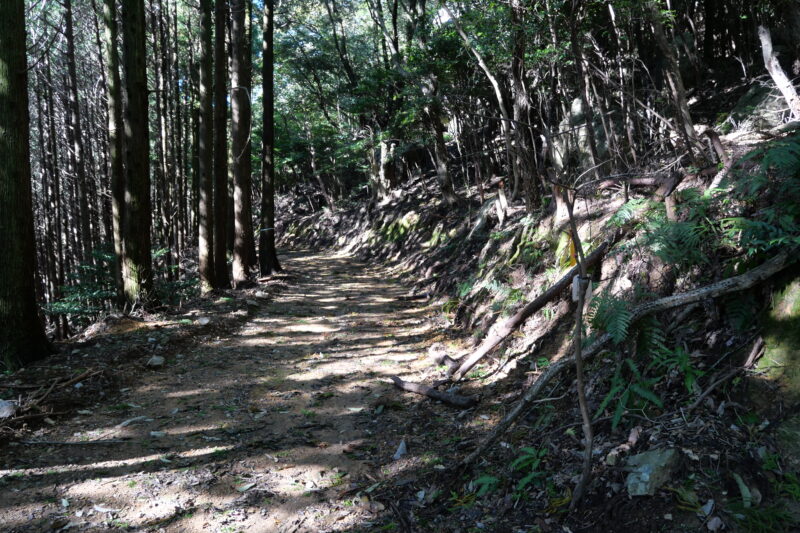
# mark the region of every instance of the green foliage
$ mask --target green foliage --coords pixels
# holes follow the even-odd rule
[[[783,505],[778,504],[761,507],[747,506],[741,501],[736,501],[729,505],[729,509],[741,530],[753,533],[771,533],[797,531],[798,523],[789,511],[787,511]]]
[[[758,308],[758,304],[752,291],[745,291],[733,295],[723,300],[723,305],[728,319],[732,327],[739,331],[747,330],[753,324],[754,310]]]
[[[633,247],[648,251],[667,263],[685,270],[692,267],[709,263],[710,258],[731,255],[753,256],[779,247],[800,246],[800,141],[800,134],[788,138],[774,141],[749,153],[740,160],[729,178],[730,190],[706,190],[686,189],[675,193],[678,206],[678,220],[668,220],[663,206],[643,199],[634,199],[623,205],[610,219],[610,225],[619,227],[631,222],[644,209],[642,220],[635,228],[641,236]]]
[[[650,226],[648,237],[649,244],[654,254],[667,264],[673,264],[687,267],[708,262],[702,246],[707,237],[707,229],[704,225],[691,222],[672,222],[665,219],[659,223]]]
[[[594,330],[608,333],[615,344],[620,344],[627,337],[629,328],[631,324],[632,314],[627,301],[615,297],[606,291],[591,300],[588,316],[590,324]]]
[[[668,372],[674,370],[678,371],[683,377],[684,385],[688,393],[693,393],[698,378],[702,377],[705,373],[693,365],[691,354],[682,347],[678,346],[670,353],[665,353],[656,360],[656,366],[664,369]]]
[[[442,306],[442,312],[445,314],[451,314],[455,312],[458,308],[460,304],[460,298],[449,298]]]
[[[199,279],[194,276],[190,276],[183,279],[175,279],[171,281],[162,277],[156,278],[154,285],[156,296],[159,302],[168,305],[177,305],[188,298],[194,297],[200,295],[199,284]],[[177,275],[177,268],[174,269]]]
[[[77,271],[68,274],[67,278],[69,283],[62,288],[63,294],[62,298],[44,306],[44,312],[53,315],[64,314],[72,316],[80,324],[85,325],[100,314],[106,307],[109,301],[115,297],[113,269],[115,260],[114,253],[106,249],[100,249],[92,251],[93,263],[82,263],[77,266]]]
[[[67,275],[68,283],[62,287],[63,296],[59,299],[43,306],[44,312],[51,315],[67,314],[78,326],[85,326],[105,312],[109,311],[116,294],[114,274],[115,254],[107,248],[100,248],[92,252],[93,262],[79,264],[76,271]],[[186,299],[199,294],[198,279],[194,276],[187,276],[182,279],[178,278],[178,266],[167,267],[163,259],[170,253],[168,248],[152,250],[154,269],[154,288],[157,299],[164,304],[175,305]],[[168,268],[174,274],[171,281],[168,275]]]
[[[595,420],[616,400],[616,404],[612,416],[612,429],[616,429],[628,409],[643,409],[650,405],[654,405],[660,408],[663,407],[663,402],[652,389],[659,379],[655,378],[646,378],[639,370],[635,362],[630,358],[625,358],[622,365],[618,365],[611,383],[611,388],[602,401],[595,414]],[[626,368],[630,375],[625,375]]]
[[[541,463],[547,454],[547,448],[538,449],[530,447],[523,447],[520,454],[511,464],[511,470],[525,472],[524,477],[519,480],[514,491],[514,495],[517,500],[525,494],[525,490],[531,483],[540,482],[546,477],[546,473],[540,470]]]
[[[472,291],[474,287],[474,279],[470,278],[468,281],[459,283],[457,290],[459,299],[462,299],[468,296]]]
[[[609,220],[609,224],[615,227],[621,227],[635,219],[637,213],[642,210],[651,205],[652,201],[647,199],[641,198],[643,199],[631,199],[620,207]]]
[[[796,474],[789,472],[787,472],[773,482],[776,492],[791,499],[796,502],[800,502],[800,480]]]
[[[483,475],[472,481],[471,484],[475,493],[476,497],[482,497],[491,493],[499,486],[500,482],[499,478],[489,475]]]

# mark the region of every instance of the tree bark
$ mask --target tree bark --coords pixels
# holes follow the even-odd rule
[[[226,38],[227,0],[216,0],[215,5],[214,90],[214,109],[213,114],[214,128],[214,258],[215,288],[221,289],[230,287],[230,280],[227,265],[228,213],[228,170],[227,129],[227,71]]]
[[[410,392],[427,396],[433,399],[454,407],[465,409],[473,406],[478,403],[477,398],[470,396],[466,396],[440,391],[432,387],[423,384],[405,381],[396,376],[389,377],[397,388]]]
[[[763,57],[766,69],[770,75],[788,104],[794,119],[800,119],[800,98],[795,87],[782,68],[773,49],[770,30],[764,26],[758,26],[758,33],[761,43]]]
[[[69,84],[70,127],[72,131],[72,146],[78,190],[81,255],[82,261],[92,263],[92,241],[90,221],[90,210],[88,202],[88,190],[83,137],[79,99],[78,95],[73,18],[72,0],[64,0],[65,14],[65,35],[67,43],[67,68]]]
[[[107,72],[106,79],[108,118],[108,153],[110,168],[113,243],[115,254],[114,277],[117,289],[117,300],[121,305],[124,301],[124,293],[122,279],[122,266],[124,251],[122,232],[124,213],[125,191],[122,138],[123,127],[122,110],[122,102],[120,90],[119,55],[117,47],[118,29],[116,6],[116,0],[104,0],[103,12],[104,30],[104,45],[106,57]]]
[[[571,31],[571,45],[576,67],[578,84],[580,89],[580,98],[582,103],[587,137],[592,165],[596,179],[602,179],[603,175],[602,165],[599,158],[594,128],[594,112],[590,102],[585,71],[584,73],[582,44],[579,40],[578,36],[580,23],[580,18],[578,10],[573,1],[573,19],[570,27]]]
[[[274,0],[265,0],[263,18],[263,130],[261,219],[259,239],[259,254],[260,272],[263,277],[282,270],[277,255],[275,244],[275,208],[274,204],[275,182],[274,155],[274,14]]]
[[[455,16],[445,3],[443,3],[443,8],[450,18],[457,32],[466,46],[477,60],[479,66],[486,76],[492,87],[502,117],[501,126],[506,149],[506,156],[508,171],[514,176],[512,197],[516,198],[519,190],[520,182],[519,167],[513,163],[513,159],[511,134],[511,121],[498,80],[491,72],[482,55],[468,37]]]
[[[235,232],[233,246],[233,281],[235,285],[246,281],[251,267],[249,253],[253,238],[251,204],[251,144],[250,140],[251,124],[251,89],[250,56],[251,52],[247,35],[247,2],[243,0],[231,0],[231,60],[232,152],[234,191],[234,212]]]
[[[200,39],[199,78],[199,107],[197,140],[199,189],[198,212],[198,247],[201,290],[206,293],[215,287],[214,238],[214,213],[213,146],[212,63],[212,0],[200,0]]]
[[[146,41],[144,0],[122,0],[123,57],[126,79],[127,106],[124,113],[125,127],[125,160],[127,173],[125,179],[125,215],[123,221],[123,237],[125,253],[123,263],[123,283],[126,300],[131,304],[148,303],[154,300],[151,248],[151,215],[147,76],[146,63]]]
[[[50,349],[38,312],[35,296],[34,278],[35,266],[35,243],[33,219],[30,155],[30,122],[28,100],[25,22],[25,4],[23,0],[3,0],[0,4],[0,162],[0,242],[4,243],[0,257],[0,366],[6,369],[13,369],[46,356]]]
[[[685,88],[674,49],[667,40],[663,25],[661,20],[660,1],[652,0],[647,4],[656,42],[666,61],[666,73],[668,82],[670,86],[671,95],[676,108],[679,128],[689,151],[697,156],[702,156],[702,146],[695,131],[688,105]]]
[[[513,100],[513,121],[511,127],[514,134],[514,141],[513,162],[515,173],[520,181],[527,211],[531,213],[540,206],[539,191],[534,177],[535,173],[534,150],[532,146],[532,128],[524,125],[529,119],[529,112],[531,105],[530,97],[525,82],[525,56],[526,48],[525,7],[522,0],[511,0],[510,11],[513,35],[513,49],[511,69]]]

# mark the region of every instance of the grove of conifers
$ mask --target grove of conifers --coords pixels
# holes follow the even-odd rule
[[[758,27],[780,48],[783,58],[797,57],[800,20],[796,1],[649,0],[645,1],[514,0],[449,2],[416,0],[247,1],[243,0],[5,0],[0,7],[0,359],[9,370],[48,354],[49,340],[66,338],[104,312],[165,306],[190,293],[238,286],[281,269],[275,249],[275,192],[294,190],[313,209],[335,210],[341,202],[353,201],[378,206],[399,187],[429,171],[435,173],[442,202],[455,208],[469,201],[469,185],[501,186],[507,201],[535,214],[568,208],[570,186],[580,180],[616,179],[625,184],[654,158],[677,158],[672,168],[706,168],[717,164],[698,133],[696,100],[730,79],[765,73]],[[576,114],[588,123],[581,149],[567,157],[554,148],[573,127]],[[798,102],[789,100],[791,111],[798,114]]]

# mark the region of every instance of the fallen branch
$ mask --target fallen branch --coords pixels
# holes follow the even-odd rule
[[[93,370],[88,370],[65,382],[59,382],[60,378],[53,381],[47,391],[42,395],[22,407],[22,409],[27,411],[37,406],[49,396],[57,386],[59,389],[68,387],[74,384],[104,372],[101,370],[91,371]]]
[[[478,400],[474,397],[469,397],[440,391],[432,387],[423,384],[411,382],[407,382],[396,376],[391,376],[391,379],[396,387],[403,390],[427,396],[433,399],[440,401],[445,404],[464,409],[471,407],[476,404]]]
[[[647,303],[636,308],[632,314],[631,323],[647,315],[710,298],[714,298],[731,293],[748,289],[774,275],[799,259],[795,250],[782,252],[759,266],[743,274],[700,288]],[[462,461],[462,465],[468,465],[478,457],[525,412],[545,385],[573,363],[573,357],[565,357],[552,363],[528,389],[511,411],[490,433],[479,446]],[[583,361],[595,356],[612,337],[606,333],[601,335],[582,352]]]
[[[458,381],[476,365],[478,361],[495,348],[515,331],[528,318],[558,296],[571,284],[574,277],[579,274],[579,267],[575,266],[566,273],[561,279],[532,301],[524,306],[490,333],[473,353],[463,361],[458,369],[451,376],[453,381]],[[617,241],[617,236],[604,242],[585,258],[585,264],[587,269],[591,268],[599,262],[611,246]]]
[[[6,419],[2,425],[7,425],[13,422],[17,422],[27,420],[56,416],[60,416],[70,414],[67,412],[42,412],[44,413],[28,414],[19,416],[12,418]]]
[[[697,398],[687,409],[685,413],[690,413],[701,404],[704,399],[720,385],[737,374],[741,371],[748,370],[752,367],[763,352],[764,344],[763,338],[759,337],[754,344],[746,361],[741,367],[733,367],[712,382]]]

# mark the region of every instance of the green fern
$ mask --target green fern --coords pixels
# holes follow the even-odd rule
[[[615,344],[619,344],[625,340],[628,334],[632,318],[632,313],[627,302],[611,295],[605,291],[591,301],[588,315],[589,321],[593,329],[605,332],[609,334]]]
[[[731,325],[738,331],[747,329],[753,322],[754,309],[757,309],[757,303],[752,292],[746,291],[724,299],[724,307],[728,319]]]
[[[644,377],[632,359],[626,358],[623,365],[618,366],[612,379],[610,390],[603,399],[594,416],[595,419],[599,418],[612,404],[616,399],[616,404],[611,419],[612,429],[616,429],[627,411],[631,409],[644,409],[649,405],[653,405],[659,408],[663,408],[663,401],[652,389],[658,379]],[[627,368],[631,375],[627,376],[623,375],[623,368]]]
[[[609,220],[609,224],[615,227],[621,227],[632,220],[633,220],[639,210],[649,205],[651,200],[645,199],[631,199],[620,207]]]
[[[703,250],[703,245],[706,240],[708,230],[706,226],[692,222],[672,222],[664,220],[662,223],[651,225],[648,232],[648,242],[654,254],[668,264],[675,264],[688,267],[707,262],[707,257]]]
[[[500,481],[497,477],[489,475],[484,475],[472,481],[472,485],[474,488],[477,497],[482,497],[494,491],[499,485]]]
[[[666,345],[666,336],[660,322],[655,316],[651,315],[642,319],[637,324],[637,344],[639,353],[651,360],[655,360],[671,352]]]

